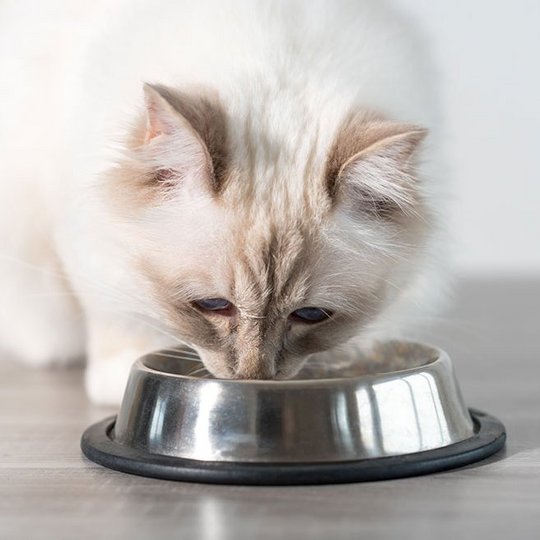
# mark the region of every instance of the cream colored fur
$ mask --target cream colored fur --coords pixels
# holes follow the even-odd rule
[[[46,365],[87,356],[87,390],[94,402],[115,403],[120,399],[130,364],[143,352],[184,342],[196,347],[210,370],[219,376],[288,377],[306,361],[354,360],[355,351],[379,339],[412,335],[440,299],[444,273],[440,270],[443,187],[439,150],[439,123],[433,77],[425,44],[406,19],[380,0],[291,0],[117,1],[91,4],[65,1],[50,2],[47,12],[23,9],[15,2],[0,3],[0,298],[0,346],[31,364]],[[219,104],[213,120],[222,120],[228,148],[221,192],[216,193],[216,155],[182,109],[186,96]],[[239,309],[235,320],[195,313],[191,301],[211,297],[229,298]],[[332,309],[332,320],[308,327],[289,323],[287,313],[307,305]],[[173,172],[166,187],[152,176],[159,169]],[[339,165],[333,175],[328,172],[333,150]],[[195,118],[208,109],[194,104]],[[335,193],[326,189],[328,182],[335,182]],[[345,127],[352,116],[355,129]]]

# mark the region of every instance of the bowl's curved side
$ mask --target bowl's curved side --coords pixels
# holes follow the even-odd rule
[[[214,380],[175,376],[146,368],[142,362],[136,363],[131,373],[123,403],[115,426],[114,439],[120,444],[152,454],[207,461],[277,463],[336,462],[398,455],[444,447],[469,438],[473,433],[473,424],[463,401],[449,358],[442,350],[437,360],[414,369],[355,378],[300,381],[262,381],[254,384],[244,381]]]

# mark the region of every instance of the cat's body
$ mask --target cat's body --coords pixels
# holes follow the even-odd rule
[[[306,357],[346,356],[371,339],[404,335],[440,294],[439,270],[435,268],[440,186],[437,113],[431,73],[420,41],[404,21],[379,1],[308,0],[165,1],[120,2],[106,10],[94,7],[93,22],[80,18],[62,23],[73,47],[62,51],[47,72],[31,61],[35,48],[54,42],[49,34],[39,37],[30,32],[33,23],[10,6],[12,46],[27,46],[13,62],[4,42],[0,57],[0,72],[10,75],[0,91],[5,122],[0,129],[0,294],[0,346],[34,365],[88,356],[87,389],[94,401],[115,402],[120,398],[128,367],[139,354],[183,341],[198,349],[210,370],[221,376],[268,377],[292,375]],[[314,331],[286,316],[308,306],[318,306],[333,316]],[[192,304],[200,298],[231,299],[228,311],[203,312]],[[430,128],[424,143],[424,132],[415,126]]]

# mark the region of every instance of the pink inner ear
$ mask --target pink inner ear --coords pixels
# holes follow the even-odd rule
[[[145,143],[149,142],[154,138],[159,135],[162,134],[162,130],[160,130],[149,118],[147,122],[147,127],[145,139]]]
[[[169,104],[152,86],[145,84],[144,88],[147,117],[147,123],[145,139],[146,144],[156,137],[163,134],[169,135],[175,133],[179,128],[179,122],[178,115]]]
[[[152,107],[147,107],[147,123],[145,139],[145,143],[149,143],[153,139],[158,136],[164,134],[172,134],[173,132],[172,126],[168,126],[160,117],[159,112]]]

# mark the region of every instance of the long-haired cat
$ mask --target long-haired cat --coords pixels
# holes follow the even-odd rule
[[[0,59],[2,123],[0,134],[0,347],[35,366],[87,357],[86,388],[93,401],[114,404],[120,399],[130,364],[144,352],[185,343],[196,349],[211,374],[228,378],[289,378],[309,359],[318,362],[351,359],[375,340],[406,335],[438,295],[440,272],[435,269],[439,224],[438,117],[430,63],[423,42],[405,19],[380,0],[119,0],[92,7],[69,1],[36,4],[32,14],[17,2],[2,3]]]

